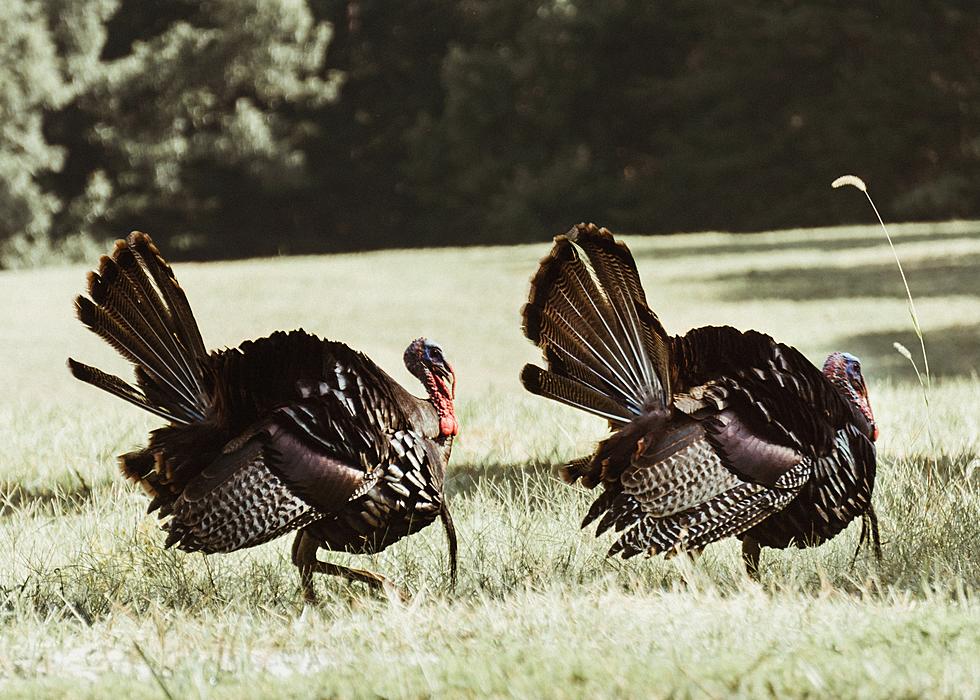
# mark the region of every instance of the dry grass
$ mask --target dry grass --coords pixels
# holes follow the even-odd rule
[[[918,382],[891,342],[908,342],[907,302],[885,243],[875,229],[830,229],[732,237],[717,233],[631,241],[652,304],[672,332],[711,322],[758,328],[795,345],[815,361],[836,348],[861,354],[881,432],[876,502],[881,518],[886,558],[880,570],[864,557],[851,564],[858,526],[822,548],[765,554],[762,587],[744,580],[733,541],[711,547],[684,582],[674,562],[604,559],[609,542],[576,530],[591,494],[564,486],[553,475],[553,465],[587,450],[602,433],[601,422],[523,394],[516,373],[536,353],[520,335],[518,314],[531,272],[548,245],[417,251],[177,266],[209,345],[219,346],[295,326],[350,342],[410,386],[399,359],[407,342],[423,333],[440,340],[457,366],[462,427],[449,486],[461,542],[459,587],[446,591],[444,541],[435,527],[359,564],[388,573],[418,593],[409,607],[397,606],[334,580],[320,582],[324,605],[304,614],[286,540],[234,555],[206,557],[167,551],[142,496],[117,477],[113,456],[141,442],[153,419],[71,380],[63,366],[67,354],[114,369],[124,366],[71,318],[71,296],[83,286],[82,267],[0,273],[0,296],[17,301],[0,329],[0,361],[6,373],[0,427],[4,447],[0,491],[0,693],[13,696],[164,695],[176,697],[497,695],[719,697],[741,695],[973,697],[980,694],[980,610],[975,599],[980,585],[980,384],[977,373],[980,331],[979,236],[973,224],[891,227],[926,334],[934,383],[930,408],[936,448],[929,448]],[[926,463],[935,460],[938,478],[927,488]]]

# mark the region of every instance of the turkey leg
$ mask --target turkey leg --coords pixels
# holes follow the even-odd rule
[[[396,596],[404,602],[408,601],[408,595],[385,577],[365,570],[350,568],[319,560],[316,555],[320,545],[315,539],[303,531],[299,531],[294,541],[292,551],[292,561],[299,569],[304,598],[309,603],[317,603],[317,598],[313,583],[313,573],[319,573],[340,576],[352,581],[359,581],[384,592],[390,596]]]

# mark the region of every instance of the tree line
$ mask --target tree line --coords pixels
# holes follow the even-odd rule
[[[138,229],[149,230],[180,257],[226,257],[403,246],[540,241],[584,218],[624,231],[749,230],[866,220],[863,203],[831,192],[829,181],[852,170],[867,180],[893,220],[980,216],[980,6],[971,0],[844,3],[829,0],[666,3],[636,0],[204,0],[6,0],[0,12],[0,243],[5,261],[55,254]]]

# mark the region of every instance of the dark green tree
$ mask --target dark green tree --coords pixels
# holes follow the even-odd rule
[[[153,231],[172,247],[202,255],[267,254],[289,248],[295,237],[303,235],[291,203],[309,197],[310,176],[303,144],[319,127],[299,112],[317,107],[334,98],[338,80],[324,65],[330,28],[315,21],[304,0],[211,0],[182,10],[171,23],[122,21],[115,24],[141,37],[128,42],[110,35],[110,48],[121,55],[94,66],[88,87],[75,100],[70,122],[86,125],[79,151],[86,154],[90,181],[111,188],[111,196],[98,201],[105,209],[100,218],[105,233],[119,234],[134,227]],[[91,184],[73,212],[84,218]],[[164,13],[173,13],[173,7],[163,6]]]
[[[445,98],[440,70],[450,42],[458,39],[466,26],[460,22],[465,8],[456,0],[405,0],[397,3],[380,0],[320,0],[310,3],[319,17],[334,27],[326,63],[344,75],[337,99],[318,111],[319,136],[308,142],[308,152],[319,190],[316,218],[332,238],[325,242],[330,248],[362,248],[430,244],[461,240],[458,232],[447,236],[443,228],[430,229],[420,224],[426,208],[411,178],[414,159],[410,136],[441,112]]]
[[[621,229],[653,232],[703,229],[746,230],[867,220],[862,205],[833,195],[827,184],[840,173],[854,171],[865,176],[896,218],[932,218],[975,215],[980,209],[980,85],[980,8],[961,1],[892,4],[879,9],[833,1],[719,4],[573,0],[530,4],[519,2],[468,2],[470,25],[443,61],[444,109],[413,135],[412,181],[428,221],[482,240],[527,240],[590,217]]]
[[[62,74],[60,60],[42,8],[27,0],[10,0],[0,10],[0,143],[0,241],[4,241],[4,259],[22,257],[31,243],[45,243],[53,216],[60,209],[60,201],[53,195],[44,191],[38,181],[45,171],[59,170],[65,156],[61,149],[47,142],[43,133],[43,110],[58,107],[70,98],[71,91]]]
[[[850,4],[831,0],[718,3],[655,3],[632,0],[210,0],[10,0],[0,14],[0,260],[39,261],[87,238],[111,238],[136,227],[152,231],[177,255],[204,257],[438,244],[537,241],[579,220],[592,219],[624,231],[747,230],[868,220],[858,200],[834,196],[827,184],[840,173],[856,172],[869,182],[890,218],[921,219],[980,216],[980,6],[967,0]]]

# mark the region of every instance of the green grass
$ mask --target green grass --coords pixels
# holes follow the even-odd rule
[[[712,322],[762,330],[796,346],[818,364],[832,349],[852,350],[862,356],[881,433],[875,501],[881,520],[885,559],[879,568],[863,554],[852,564],[858,524],[822,548],[764,553],[762,585],[746,581],[734,540],[713,545],[693,567],[676,561],[605,559],[610,536],[597,540],[576,527],[593,494],[558,482],[553,466],[587,451],[604,432],[601,421],[522,393],[516,374],[537,352],[521,336],[518,313],[532,272],[549,245],[410,251],[176,266],[209,345],[215,348],[297,325],[364,350],[408,387],[414,382],[400,364],[403,348],[421,333],[440,340],[456,366],[462,433],[453,457],[448,487],[460,539],[460,578],[456,591],[447,591],[444,536],[436,526],[373,557],[328,556],[386,573],[416,593],[410,605],[394,604],[335,579],[320,578],[321,606],[304,611],[286,539],[244,552],[207,558],[167,550],[142,494],[119,478],[113,456],[140,444],[155,420],[68,377],[66,355],[122,372],[125,364],[72,319],[71,299],[84,282],[84,267],[0,272],[0,297],[9,300],[0,332],[4,390],[0,409],[0,695],[103,696],[243,697],[418,696],[426,695],[716,697],[731,696],[975,697],[980,694],[980,361],[980,227],[972,223],[891,227],[923,324],[935,382],[927,415],[912,368],[891,346],[896,339],[915,351],[901,280],[878,230],[872,227],[781,232],[748,237],[708,234],[628,239],[636,255],[651,303],[672,333]]]

